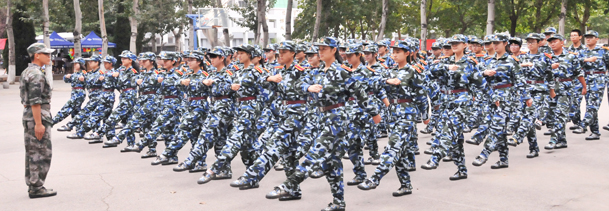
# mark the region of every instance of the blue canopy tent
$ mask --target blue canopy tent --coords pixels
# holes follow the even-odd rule
[[[60,36],[54,31],[49,36],[49,37],[51,48],[56,49],[73,48],[74,46],[75,45],[71,42],[66,40]],[[38,41],[41,43],[44,41],[42,40]]]
[[[82,39],[81,44],[82,48],[101,48],[102,46],[102,39],[98,36],[92,31],[86,37]],[[116,46],[116,44],[114,43],[108,42],[108,48],[115,48]]]

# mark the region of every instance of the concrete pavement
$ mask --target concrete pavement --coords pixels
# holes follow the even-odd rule
[[[172,166],[150,166],[151,159],[140,159],[140,153],[119,153],[124,144],[116,148],[104,149],[99,145],[90,145],[84,140],[73,140],[65,138],[70,133],[53,131],[53,161],[45,186],[59,191],[56,197],[29,200],[24,179],[24,161],[23,132],[18,84],[6,89],[0,89],[0,131],[1,137],[0,154],[3,161],[0,165],[0,210],[192,210],[318,210],[326,206],[332,199],[329,186],[325,179],[308,179],[302,184],[303,196],[301,200],[285,202],[265,199],[264,195],[285,179],[284,173],[272,170],[257,189],[242,191],[229,186],[230,180],[215,181],[202,185],[195,183],[202,174],[178,173],[171,171]],[[584,141],[588,134],[578,135],[567,131],[568,148],[550,151],[542,149],[539,158],[527,159],[528,144],[510,148],[510,168],[491,171],[490,165],[498,160],[498,152],[493,153],[487,164],[476,168],[471,163],[482,147],[465,144],[465,148],[469,179],[449,182],[448,178],[457,170],[453,163],[442,162],[438,169],[429,171],[419,168],[430,156],[422,154],[417,157],[417,171],[411,173],[414,190],[412,195],[392,198],[391,193],[400,187],[394,169],[382,181],[376,190],[362,191],[353,186],[344,187],[348,210],[551,210],[609,210],[609,159],[606,154],[609,149],[609,132],[603,130],[601,141]],[[69,85],[57,80],[53,93],[52,110],[55,114],[69,98]],[[238,156],[233,162],[233,180],[246,170]],[[609,122],[609,109],[605,101],[600,110],[600,124],[604,125]],[[352,164],[347,160],[343,160],[345,168],[345,182],[353,177]],[[426,150],[430,135],[419,134],[421,151]],[[541,148],[550,139],[538,131]],[[186,146],[179,154],[180,161],[185,158],[190,146]],[[387,139],[381,139],[378,145],[382,148],[387,144]],[[207,161],[210,165],[214,160],[212,151]],[[365,166],[369,176],[375,167]],[[159,152],[164,148],[164,143],[159,143]],[[57,127],[68,122],[64,120]],[[474,133],[468,133],[467,139]]]

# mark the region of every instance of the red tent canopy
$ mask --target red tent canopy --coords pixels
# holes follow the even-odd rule
[[[5,45],[7,40],[6,38],[4,39],[0,39],[0,50],[4,50],[5,49]]]

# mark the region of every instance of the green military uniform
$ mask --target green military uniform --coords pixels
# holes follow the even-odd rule
[[[26,154],[26,170],[25,175],[26,183],[29,187],[29,194],[30,198],[49,196],[57,194],[50,189],[46,190],[43,186],[49,170],[52,156],[51,135],[51,130],[53,121],[50,109],[51,91],[49,83],[45,77],[44,68],[36,64],[30,63],[28,67],[22,73],[20,80],[20,92],[21,102],[24,106],[22,122],[24,127],[24,134]],[[41,109],[40,111],[41,121],[45,128],[44,134],[40,140],[35,136],[35,128],[36,124],[32,108],[35,105],[40,105]],[[37,53],[49,54],[55,50],[46,48],[45,44],[37,43],[28,47],[28,52],[32,58]]]

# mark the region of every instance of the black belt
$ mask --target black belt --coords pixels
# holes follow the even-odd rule
[[[74,87],[71,89],[76,90],[82,90],[85,88],[81,87]]]
[[[142,95],[156,94],[156,91],[149,91],[147,92],[143,92]]]
[[[178,98],[178,96],[164,96],[164,99],[171,99]]]
[[[586,74],[605,74],[605,72],[603,71],[593,71],[589,72],[586,72]]]
[[[405,103],[412,102],[414,101],[411,99],[389,99],[389,102],[393,104]]]
[[[331,106],[321,107],[319,108],[321,112],[329,111],[333,109],[345,106],[345,103],[337,103],[339,104],[329,105]]]
[[[227,99],[231,97],[228,96],[222,96],[218,97],[211,97],[212,101],[222,100],[223,99]]]
[[[135,90],[135,88],[125,88],[127,89],[123,89],[122,92],[130,91],[131,90]]]
[[[558,80],[556,81],[563,82],[571,81],[574,79],[568,78],[561,78],[563,79],[560,78],[555,80]]]
[[[189,98],[189,101],[200,100],[208,99],[207,98],[207,96],[203,97],[195,97]]]
[[[258,99],[254,96],[249,96],[251,97],[246,97],[238,98],[237,101],[238,102],[248,101]]]
[[[536,84],[545,83],[545,81],[541,80],[543,81],[526,81],[527,84]]]
[[[502,85],[498,85],[491,88],[495,89],[499,89],[511,87],[514,85],[511,84],[506,84]]]
[[[113,89],[103,89],[104,92],[112,92],[115,90]]]

